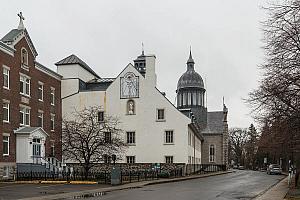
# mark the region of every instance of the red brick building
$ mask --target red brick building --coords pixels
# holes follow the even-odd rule
[[[57,164],[61,157],[61,76],[36,61],[36,58],[38,54],[28,33],[24,27],[22,14],[20,12],[20,23],[18,28],[12,30],[0,40],[0,66],[3,73],[0,77],[0,91],[3,107],[0,112],[0,179],[10,178],[16,170],[16,166],[24,171],[29,163],[37,166],[36,170],[42,170],[46,163],[53,163]],[[36,169],[31,166],[31,170]]]

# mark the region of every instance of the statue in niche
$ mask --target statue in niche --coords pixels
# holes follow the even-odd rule
[[[131,115],[135,114],[134,106],[135,108],[134,103],[134,101],[133,100],[129,100],[127,104],[129,105],[127,105],[128,109],[128,114]]]

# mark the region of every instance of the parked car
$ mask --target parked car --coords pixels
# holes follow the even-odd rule
[[[241,165],[237,168],[240,170],[244,170],[245,168],[245,167]]]
[[[237,165],[233,165],[233,169],[238,169],[238,166]]]
[[[280,165],[276,164],[270,164],[267,169],[267,174],[271,174],[269,175],[274,174],[281,174],[282,173],[282,169],[281,169]]]

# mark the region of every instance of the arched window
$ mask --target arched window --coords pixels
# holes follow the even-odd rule
[[[215,162],[215,144],[214,146],[213,144],[209,146],[209,162]]]
[[[24,48],[22,48],[21,51],[21,64],[24,65],[28,66],[28,53],[26,49]]]
[[[127,113],[128,115],[132,115],[135,114],[135,102],[132,100],[128,100],[127,103]]]

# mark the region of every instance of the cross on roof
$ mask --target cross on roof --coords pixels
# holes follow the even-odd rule
[[[23,22],[24,19],[25,21],[25,19],[22,14],[22,12],[21,12],[17,14],[20,19],[19,26],[18,25],[18,30],[22,30],[25,29]]]
[[[25,19],[22,14],[22,12],[21,12],[17,14],[19,16],[20,20],[25,20]]]

